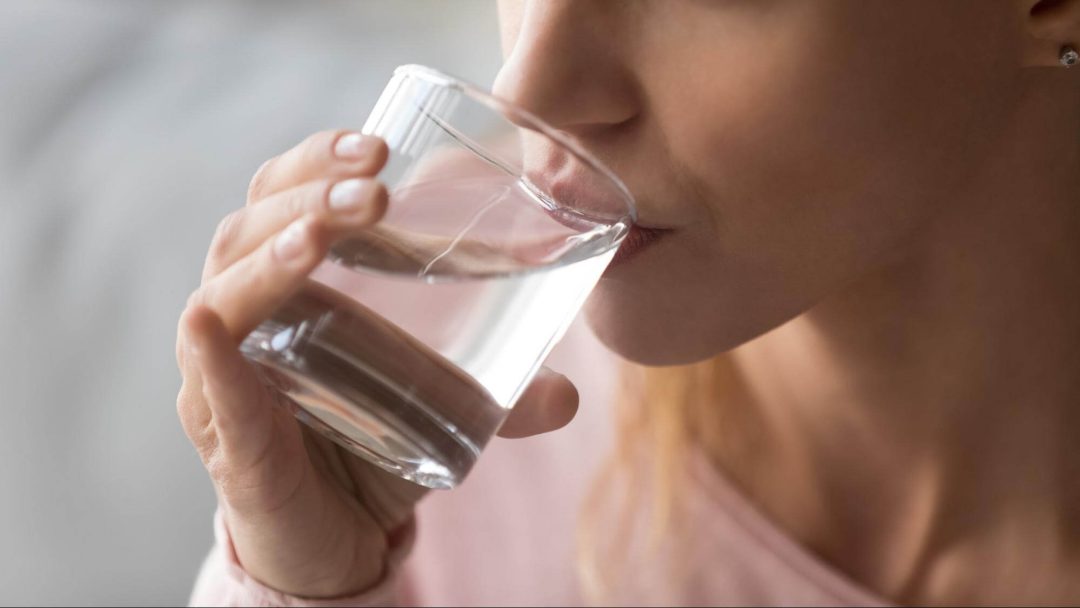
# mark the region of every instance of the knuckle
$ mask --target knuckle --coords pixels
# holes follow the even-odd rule
[[[371,171],[376,171],[386,163],[390,153],[389,147],[385,140],[381,138],[372,136],[370,140],[373,147],[369,166],[366,168]]]
[[[194,308],[202,304],[202,299],[201,290],[197,290],[189,295],[185,309],[181,313],[177,326],[176,353],[176,358],[178,367],[182,375],[186,377],[191,371],[188,366],[188,346],[190,327],[189,320]]]
[[[187,320],[193,309],[199,306],[204,305],[207,300],[206,293],[206,287],[204,286],[192,292],[187,298],[185,311],[181,315],[180,333],[187,336]]]
[[[310,196],[317,201],[318,210],[329,209],[329,203],[331,192],[335,186],[340,180],[325,178],[316,180],[311,184]]]
[[[344,129],[324,129],[310,135],[304,142],[305,148],[316,148],[327,145],[334,142],[340,136],[348,131]]]
[[[184,433],[197,448],[204,440],[211,426],[212,417],[200,391],[192,387],[189,382],[185,382],[180,391],[176,403],[176,411]]]
[[[182,429],[199,456],[205,466],[214,460],[218,450],[218,437],[209,408],[200,390],[185,383],[178,396],[176,406]]]
[[[182,326],[178,329],[175,350],[175,354],[177,366],[181,373],[182,374],[186,374],[187,366],[187,358],[185,333]]]
[[[270,181],[270,177],[273,166],[280,157],[276,156],[263,162],[255,172],[249,183],[246,198],[248,205],[260,199],[267,192]]]
[[[212,481],[217,481],[216,472],[213,467],[213,464],[221,460],[220,455],[219,443],[216,431],[212,423],[205,427],[203,431],[190,438],[191,443],[195,448],[205,468],[210,475]]]
[[[274,203],[276,207],[274,213],[279,215],[289,223],[301,220],[316,221],[322,221],[329,211],[327,202],[330,188],[333,184],[332,180],[317,180],[281,193],[280,200]]]
[[[211,479],[225,495],[233,494],[239,484],[237,480],[238,476],[236,468],[232,460],[224,449],[219,449],[216,433],[209,433],[207,437],[203,439],[201,446],[197,446],[202,457],[204,466]]]
[[[181,373],[185,373],[186,355],[186,320],[187,308],[182,312],[178,320],[177,327],[175,349],[176,361]]]
[[[222,218],[215,230],[208,255],[209,260],[216,260],[221,258],[226,255],[237,239],[242,221],[243,211],[233,211]]]
[[[345,130],[336,129],[320,131],[310,136],[301,144],[299,152],[300,159],[306,166],[310,166],[324,163],[333,156],[332,146],[338,137]]]
[[[196,405],[193,401],[195,397],[189,381],[185,380],[182,385],[178,394],[176,402],[176,410],[179,418],[186,433],[190,434],[191,428],[188,423],[191,418]]]
[[[326,129],[318,132],[309,137],[306,143],[306,148],[313,153],[317,153],[322,157],[333,156],[332,147],[341,136],[349,132],[349,129]]]
[[[306,187],[293,189],[286,204],[287,214],[292,222],[308,215],[318,213],[325,210],[330,184],[329,180],[319,180]]]

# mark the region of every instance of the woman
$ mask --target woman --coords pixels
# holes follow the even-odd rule
[[[379,220],[387,199],[375,177],[387,153],[379,142],[345,132],[319,133],[258,170],[246,206],[223,222],[208,255],[205,277],[179,324],[178,357],[185,379],[177,409],[220,495],[218,546],[205,566],[193,601],[216,603],[542,602],[693,603],[1074,603],[1080,601],[1080,454],[1072,438],[1080,424],[1080,287],[1080,70],[1066,71],[1080,45],[1080,0],[767,0],[596,2],[549,0],[499,4],[505,62],[494,92],[533,111],[605,160],[633,190],[650,243],[604,277],[587,306],[589,324],[607,348],[646,367],[638,403],[622,399],[616,458],[598,477],[581,519],[582,559],[575,573],[566,550],[579,497],[557,481],[599,449],[594,442],[550,440],[529,466],[487,454],[465,487],[427,502],[459,510],[449,519],[425,504],[417,531],[411,515],[421,493],[308,435],[263,389],[237,350],[238,341],[300,285],[334,240]],[[501,434],[522,437],[559,428],[573,415],[578,397],[566,377],[546,371],[534,383]]]

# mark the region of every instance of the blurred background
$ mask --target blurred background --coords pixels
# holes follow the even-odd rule
[[[489,0],[400,0],[341,2],[70,0],[11,0],[0,4],[0,387],[4,413],[0,430],[0,604],[184,604],[211,540],[212,488],[177,421],[174,404],[180,380],[174,361],[175,325],[188,293],[197,285],[204,252],[218,219],[243,203],[248,180],[260,163],[321,128],[359,127],[395,65],[422,62],[489,86],[500,63],[494,3]]]

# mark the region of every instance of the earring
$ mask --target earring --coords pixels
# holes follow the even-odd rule
[[[1062,47],[1059,62],[1067,68],[1078,63],[1080,60],[1080,54],[1072,47],[1067,45]]]

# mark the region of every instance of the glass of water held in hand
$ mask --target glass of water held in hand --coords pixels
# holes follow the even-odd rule
[[[632,197],[612,172],[569,139],[534,116],[467,83],[423,66],[398,67],[362,130],[386,140],[391,154],[380,176],[391,194],[385,219],[363,233],[336,244],[302,290],[244,340],[241,351],[261,368],[267,381],[289,397],[286,401],[300,420],[360,456],[393,473],[429,488],[454,488],[464,477],[579,310],[636,218]]]

